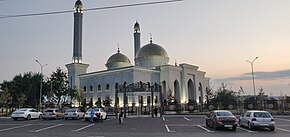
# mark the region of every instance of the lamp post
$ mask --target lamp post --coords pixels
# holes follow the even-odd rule
[[[39,111],[41,109],[42,103],[42,88],[43,74],[43,67],[49,64],[41,64],[37,59],[36,62],[40,65],[41,69],[41,75],[40,86],[40,90],[39,103]]]
[[[254,75],[253,64],[256,59],[258,59],[258,57],[254,57],[256,58],[251,61],[247,60],[246,62],[249,62],[251,64],[252,76],[253,85],[254,95],[254,109],[256,109],[256,102],[257,104],[256,99],[255,86]]]

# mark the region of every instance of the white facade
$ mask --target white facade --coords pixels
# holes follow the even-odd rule
[[[198,70],[198,66],[188,64],[170,65],[169,62],[169,57],[166,51],[163,47],[152,42],[152,37],[148,44],[141,46],[140,36],[141,38],[140,27],[137,21],[134,26],[134,57],[135,65],[132,64],[127,56],[123,54],[119,50],[109,58],[105,64],[107,70],[98,71],[89,73],[86,72],[88,65],[81,62],[74,62],[66,65],[68,70],[69,80],[71,82],[71,86],[76,86],[81,93],[84,100],[88,103],[92,101],[93,105],[99,99],[103,100],[108,97],[115,103],[116,85],[122,85],[125,83],[130,84],[139,82],[152,84],[156,83],[160,85],[162,89],[162,99],[161,101],[159,93],[154,92],[154,97],[157,101],[157,106],[162,101],[167,98],[170,91],[178,103],[187,103],[190,99],[199,102],[203,102],[206,88],[209,88],[209,78],[205,77],[205,72]],[[134,103],[138,106],[139,101],[138,97],[142,96],[144,100],[146,100],[150,94],[145,92],[132,92],[127,94],[128,98],[128,104]],[[81,43],[74,49],[73,52],[78,53],[76,57],[74,53],[73,58],[81,58]],[[82,16],[82,12],[75,14],[75,25],[79,26],[82,18],[76,16]],[[122,106],[123,102],[123,94],[117,94],[119,98],[119,105]],[[80,0],[77,0],[75,7],[82,7]],[[81,26],[74,28],[79,30],[76,35],[81,35]],[[82,37],[74,37],[74,39],[80,38]],[[73,40],[78,42],[82,40]],[[142,102],[146,105],[146,101]]]

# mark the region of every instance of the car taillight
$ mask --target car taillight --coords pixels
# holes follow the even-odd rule
[[[274,119],[271,119],[271,121],[274,121]]]
[[[254,118],[250,121],[258,121],[256,120],[258,119]]]
[[[217,118],[217,122],[222,122],[222,119],[221,118]]]

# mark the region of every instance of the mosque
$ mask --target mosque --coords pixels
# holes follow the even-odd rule
[[[134,63],[131,62],[129,58],[118,49],[116,53],[109,57],[105,64],[107,69],[88,73],[87,69],[89,65],[82,62],[82,28],[83,6],[81,1],[77,0],[74,9],[74,27],[73,50],[73,54],[72,63],[66,64],[68,72],[68,78],[70,87],[76,87],[86,103],[93,102],[94,106],[96,101],[108,98],[112,101],[112,107],[115,104],[123,107],[125,99],[128,105],[143,106],[150,104],[150,99],[155,106],[159,106],[163,100],[166,100],[170,96],[174,98],[177,103],[188,103],[189,100],[194,100],[197,102],[203,102],[205,97],[205,92],[208,87],[209,89],[209,78],[205,76],[205,72],[198,70],[199,67],[191,64],[176,64],[172,65],[168,64],[170,59],[167,52],[162,46],[155,43],[150,38],[150,42],[141,47],[140,34],[140,25],[137,21],[133,26],[134,44]],[[150,85],[159,85],[159,92],[147,92],[146,88],[149,89]],[[127,89],[127,95],[118,87],[125,87],[131,85],[138,87],[136,88],[131,88],[131,90]]]

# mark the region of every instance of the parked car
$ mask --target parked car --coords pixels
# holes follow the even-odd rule
[[[79,119],[84,117],[84,112],[82,112],[77,108],[70,108],[72,109],[67,109],[65,112],[64,117],[66,120],[70,118],[73,119]]]
[[[49,119],[56,119],[63,118],[64,117],[64,113],[63,113],[57,109],[55,108],[48,108],[43,111],[43,116],[42,117],[44,120]]]
[[[106,120],[107,118],[107,114],[104,110],[103,108],[93,108],[94,114],[94,118],[93,119],[94,121],[99,120]],[[88,109],[85,114],[85,120],[88,121],[89,121],[91,116],[90,117],[91,109]]]
[[[41,118],[43,114],[37,110],[33,108],[21,108],[17,110],[12,113],[11,117],[13,120],[17,120],[21,118],[24,119],[28,120],[33,119]]]
[[[206,126],[211,127],[215,130],[221,127],[226,128],[231,128],[234,132],[236,129],[238,124],[238,120],[237,119],[230,111],[224,110],[215,110],[211,112],[210,113],[210,114],[206,116]]]
[[[271,129],[269,130],[274,131],[275,129],[275,123],[274,119],[270,113],[266,111],[252,110],[250,111],[248,111],[239,118],[239,125],[242,126],[248,127],[248,129],[252,130],[256,128],[261,128],[265,127]]]

